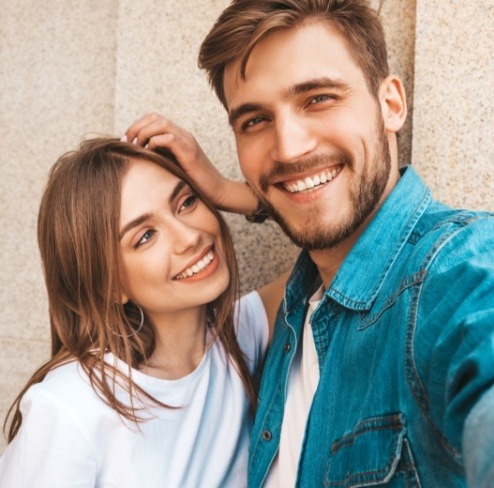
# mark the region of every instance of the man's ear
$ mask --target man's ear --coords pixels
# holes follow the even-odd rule
[[[402,128],[407,116],[407,108],[405,90],[402,81],[394,75],[390,75],[381,82],[379,93],[379,99],[384,123],[386,131],[394,133],[398,132]]]

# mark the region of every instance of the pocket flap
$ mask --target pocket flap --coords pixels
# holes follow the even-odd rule
[[[404,414],[399,413],[366,419],[358,424],[352,432],[345,435],[332,444],[332,454],[327,466],[325,486],[330,487],[348,487],[371,486],[388,482],[393,475],[400,460],[403,442],[406,430]]]

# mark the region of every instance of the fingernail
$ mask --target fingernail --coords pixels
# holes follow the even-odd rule
[[[122,142],[127,142],[127,136],[125,135],[119,140]]]
[[[136,136],[132,142],[132,144],[137,144],[137,138]]]

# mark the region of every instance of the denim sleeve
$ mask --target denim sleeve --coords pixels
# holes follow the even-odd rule
[[[438,244],[430,261],[418,308],[417,325],[414,348],[417,368],[424,390],[423,412],[430,418],[431,426],[441,437],[441,441],[447,450],[458,459],[464,456],[463,447],[466,419],[480,407],[494,385],[494,218],[486,217],[455,230]],[[494,408],[488,423],[493,426],[484,435],[494,447]],[[470,465],[477,465],[476,458],[478,451],[468,454]],[[482,454],[489,456],[494,467],[494,449],[490,449]]]
[[[494,386],[489,391],[483,395],[479,402],[474,407],[466,419],[463,438],[463,446],[464,460],[467,477],[468,486],[471,488],[491,488],[494,484]]]

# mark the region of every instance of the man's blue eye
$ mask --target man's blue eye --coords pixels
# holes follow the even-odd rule
[[[261,122],[262,122],[263,118],[261,117],[256,117],[252,119],[246,124],[249,125],[255,125]]]
[[[311,103],[317,103],[328,100],[329,98],[329,96],[327,95],[319,95],[315,97],[311,100]]]
[[[250,129],[248,128],[253,127],[265,121],[266,119],[265,117],[259,116],[248,120],[242,125],[242,129],[245,130]]]

